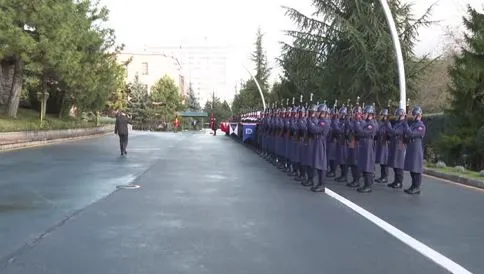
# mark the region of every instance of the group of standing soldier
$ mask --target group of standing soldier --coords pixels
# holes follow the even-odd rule
[[[412,185],[404,191],[409,194],[420,194],[423,166],[423,150],[422,139],[425,135],[425,126],[422,121],[422,109],[418,106],[413,108],[410,121],[405,110],[400,108],[395,111],[395,119],[391,121],[388,108],[383,109],[377,118],[374,105],[369,105],[362,107],[358,104],[354,107],[342,105],[338,110],[336,102],[332,109],[324,103],[320,104],[295,106],[293,101],[294,106],[268,109],[262,112],[258,132],[258,144],[261,156],[267,159],[301,183],[315,192],[324,192],[326,178],[335,178],[336,182],[342,183],[363,193],[371,192],[374,181],[395,189],[401,189],[403,185],[404,170],[409,171],[412,179]],[[388,168],[394,168],[394,182],[388,183]],[[381,176],[375,180],[375,166],[380,164]],[[348,171],[352,172],[350,181],[348,177]],[[338,166],[340,171],[337,178],[337,170]]]

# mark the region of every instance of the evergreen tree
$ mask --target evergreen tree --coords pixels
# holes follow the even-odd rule
[[[294,54],[299,51],[299,56],[292,56],[292,62],[303,64],[305,59],[309,58],[308,67],[302,73],[302,77],[311,80],[307,82],[299,76],[289,80],[300,90],[301,85],[296,82],[306,83],[310,88],[317,87],[320,96],[326,99],[342,99],[361,97],[363,102],[374,102],[380,106],[384,105],[389,98],[396,102],[398,98],[398,74],[394,49],[385,15],[379,1],[369,0],[313,0],[314,12],[314,17],[309,17],[292,8],[286,8],[287,14],[298,26],[298,30],[286,32],[295,39],[291,45],[285,45],[284,55]],[[400,34],[407,75],[408,96],[413,97],[415,93],[414,82],[426,64],[417,59],[413,53],[413,48],[416,38],[418,27],[430,24],[427,20],[431,8],[420,18],[413,18],[410,4],[403,4],[398,0],[391,0],[389,3],[397,21],[397,28]]]
[[[97,2],[89,1],[57,1],[51,0],[41,1],[32,6],[31,1],[23,0],[2,1],[0,12],[0,59],[1,71],[8,77],[0,77],[0,106],[5,108],[9,116],[15,117],[18,109],[20,92],[23,88],[23,79],[27,78],[31,80],[36,77],[36,81],[29,81],[29,97],[34,106],[38,105],[37,92],[41,91],[49,92],[48,108],[53,112],[61,114],[67,111],[73,105],[84,111],[98,111],[103,108],[110,94],[124,85],[124,68],[116,62],[115,53],[121,48],[115,45],[114,30],[102,26],[107,21],[108,10]]]
[[[296,88],[293,83],[286,78],[285,77],[281,77],[278,82],[275,83],[272,87],[268,101],[271,102],[281,102],[281,100],[285,100],[284,105],[285,105],[287,101],[289,105],[292,105],[292,97],[294,97],[295,92]],[[288,102],[287,99],[288,99],[290,100]]]
[[[268,82],[270,75],[270,69],[268,65],[267,57],[263,45],[263,39],[264,35],[259,27],[256,34],[255,50],[252,54],[252,60],[255,65],[255,77],[264,93],[268,92],[269,83]]]
[[[142,127],[147,124],[149,117],[149,111],[151,102],[146,85],[140,82],[138,76],[136,76],[134,82],[130,84],[130,88],[129,99],[127,109],[128,114],[131,118],[135,126]]]
[[[321,89],[319,89],[318,85],[320,78],[318,72],[320,70],[317,65],[317,54],[313,51],[301,49],[303,48],[286,47],[282,57],[279,61],[284,70],[283,79],[280,83],[285,85],[280,87],[285,91],[285,95],[298,98],[302,94],[304,98],[309,99],[312,92],[317,97],[321,97],[325,96],[325,99],[331,99],[327,96],[335,93],[323,93]],[[289,97],[281,98],[282,100]]]
[[[228,120],[232,115],[232,111],[229,105],[225,100],[221,102],[220,98],[216,97],[215,98],[214,100],[208,100],[205,104],[203,111],[209,113],[213,112],[217,122],[220,122]]]
[[[197,97],[193,89],[192,84],[190,82],[187,96],[185,100],[185,104],[188,110],[191,111],[197,112],[201,110],[201,107]]]
[[[255,72],[254,76],[259,84],[265,97],[268,97],[269,85],[270,69],[268,66],[267,58],[263,46],[263,35],[261,29],[259,28],[256,35],[255,48],[252,54],[252,60],[255,65]],[[234,101],[232,103],[232,110],[236,113],[242,112],[249,109],[262,109],[262,103],[259,90],[254,80],[251,78],[242,84],[238,94],[234,97]]]
[[[156,108],[151,111],[152,116],[157,114],[161,117],[162,121],[167,122],[174,120],[177,111],[184,110],[183,99],[179,91],[179,89],[176,85],[174,80],[167,75],[165,75],[159,79],[151,89],[150,100],[153,102],[163,103],[163,108]]]
[[[447,153],[448,160],[459,160],[464,153],[472,156],[476,168],[484,168],[484,150],[477,145],[482,142],[483,134],[477,135],[480,128],[484,126],[484,92],[482,87],[484,86],[484,14],[479,12],[468,5],[468,18],[464,18],[464,25],[469,33],[465,35],[465,42],[460,52],[454,55],[454,64],[449,70],[451,78],[451,82],[449,89],[451,96],[451,100],[450,107],[447,111],[454,120],[453,124],[455,128],[450,135],[445,136],[441,139],[440,146],[443,151]]]

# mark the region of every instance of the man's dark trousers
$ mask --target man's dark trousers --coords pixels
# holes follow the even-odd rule
[[[128,143],[128,134],[119,134],[120,146],[121,154],[126,154],[126,150]]]

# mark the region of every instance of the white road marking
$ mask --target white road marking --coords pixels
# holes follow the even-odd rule
[[[342,203],[387,232],[423,255],[449,271],[452,273],[466,274],[471,272],[455,262],[438,252],[407,234],[383,220],[366,210],[354,203],[331,190],[326,187],[326,194]]]

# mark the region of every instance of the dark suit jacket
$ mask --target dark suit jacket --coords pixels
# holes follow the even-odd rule
[[[114,133],[120,135],[128,135],[128,123],[130,123],[127,117],[123,115],[119,115],[116,117],[115,128]]]

